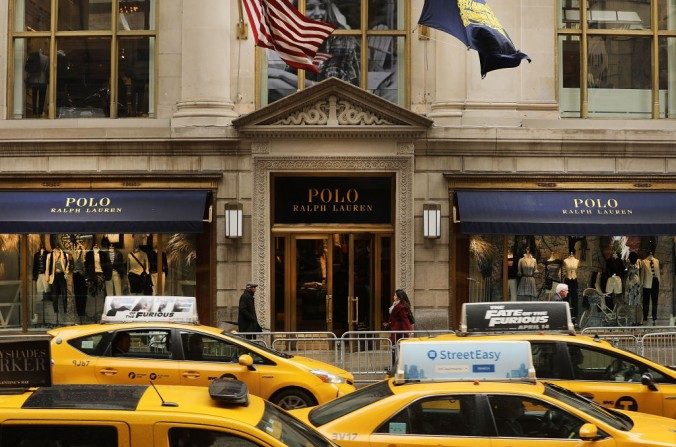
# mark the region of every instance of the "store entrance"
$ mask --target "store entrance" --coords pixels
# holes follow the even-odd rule
[[[347,331],[372,330],[380,326],[383,316],[382,311],[383,303],[389,305],[388,298],[392,292],[391,278],[392,236],[372,233],[322,233],[318,234],[295,234],[276,237],[276,260],[279,266],[275,273],[275,330],[300,331],[328,331],[339,335]]]

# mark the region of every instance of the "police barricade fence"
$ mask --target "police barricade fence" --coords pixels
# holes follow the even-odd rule
[[[676,330],[673,331],[648,333],[642,336],[640,340],[641,350],[641,355],[653,361],[672,368],[676,368]]]

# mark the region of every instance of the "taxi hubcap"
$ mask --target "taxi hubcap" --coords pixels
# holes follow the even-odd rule
[[[279,406],[286,410],[298,408],[302,408],[307,407],[306,402],[301,398],[297,396],[288,396],[279,401]]]

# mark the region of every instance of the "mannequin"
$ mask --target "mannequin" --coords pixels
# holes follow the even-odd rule
[[[555,252],[552,252],[549,258],[544,262],[546,273],[544,288],[554,291],[556,287],[561,281],[562,261],[560,260]]]
[[[607,306],[612,309],[614,308],[615,298],[620,299],[619,298],[623,291],[622,286],[622,280],[624,275],[625,267],[623,261],[619,258],[619,254],[617,252],[613,252],[610,259],[606,260],[606,274],[608,278],[605,289],[605,294],[610,294],[611,299],[606,301]]]
[[[533,276],[537,271],[536,265],[537,265],[535,258],[530,254],[530,248],[527,247],[523,256],[518,262],[518,275],[520,278],[517,291],[517,296],[518,300],[531,301],[537,296],[537,290],[534,277]]]
[[[649,252],[648,256],[643,260],[642,273],[643,295],[643,323],[647,325],[649,307],[652,306],[652,315],[653,325],[656,325],[658,299],[660,283],[660,264],[658,259],[653,256],[652,252]]]
[[[631,319],[630,324],[635,325],[642,323],[642,312],[641,308],[642,294],[642,285],[641,278],[643,263],[640,262],[638,254],[633,251],[629,253],[626,268],[627,273],[625,287],[627,303],[631,310]]]
[[[571,313],[571,317],[575,320],[577,320],[579,303],[578,288],[578,277],[577,273],[579,265],[579,261],[575,256],[575,252],[570,250],[568,257],[565,258],[563,262],[563,272],[564,282],[568,287],[569,291],[568,298]]]
[[[110,261],[108,256],[108,252],[99,248],[98,244],[94,243],[92,249],[85,254],[85,270],[89,285],[89,295],[94,301],[94,317],[99,311],[98,303],[104,299],[99,297],[102,291],[105,296],[105,281],[111,279],[112,269]]]
[[[507,258],[508,270],[508,282],[510,298],[511,301],[517,301],[518,274],[518,264],[519,263],[515,262],[513,253],[510,251]]]
[[[30,89],[32,110],[32,117],[39,117],[43,115],[47,88],[49,80],[49,58],[44,52],[41,47],[39,50],[31,53],[27,59],[24,68],[26,72],[26,84]]]
[[[147,254],[141,250],[136,245],[128,255],[127,262],[127,272],[130,288],[130,293],[133,295],[142,295],[144,286],[143,282],[142,273],[148,273],[148,266],[149,264]]]
[[[82,324],[86,314],[87,288],[85,270],[85,256],[86,252],[81,242],[78,242],[76,248],[71,255],[73,259],[73,265],[72,269],[73,275],[73,289],[76,313]]]
[[[47,259],[50,253],[45,247],[42,242],[38,251],[33,254],[32,277],[36,284],[36,289],[38,294],[41,294],[42,301],[50,301],[51,299],[48,279],[46,275]]]
[[[104,251],[105,249],[109,262],[110,260],[110,275],[105,275],[106,296],[116,296],[123,295],[122,284],[122,279],[125,272],[125,263],[122,253],[114,247],[114,245],[109,242],[108,238],[103,238],[101,244]]]
[[[158,290],[158,252],[155,248],[151,249],[149,245],[144,249],[148,257],[148,264],[152,282],[153,286],[153,295],[162,295],[162,292]],[[167,263],[167,258],[166,253],[162,252],[162,281],[163,289],[166,283],[166,274],[168,270]]]
[[[47,265],[46,274],[48,278],[48,282],[51,287],[52,301],[54,313],[57,315],[57,322],[58,324],[59,301],[62,301],[63,312],[67,313],[67,283],[66,276],[70,269],[69,259],[66,253],[58,245],[47,258]]]

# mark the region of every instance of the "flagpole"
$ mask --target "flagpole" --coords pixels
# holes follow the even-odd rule
[[[238,3],[239,20],[237,23],[237,40],[245,40],[248,38],[248,34],[247,23],[244,21],[242,0],[239,0]]]

